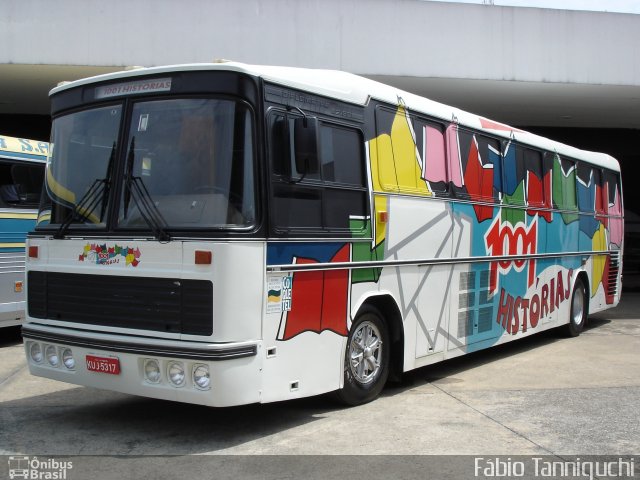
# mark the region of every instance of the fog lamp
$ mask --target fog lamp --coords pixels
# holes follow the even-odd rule
[[[57,348],[53,345],[48,345],[45,350],[45,354],[48,362],[51,366],[56,367],[59,365],[59,356],[58,358]]]
[[[41,363],[43,359],[43,354],[42,349],[39,343],[33,342],[30,345],[29,350],[30,358],[36,363]]]
[[[168,376],[171,383],[175,386],[183,386],[185,379],[185,372],[183,364],[178,362],[170,362],[168,368]]]
[[[147,381],[151,383],[158,383],[161,378],[161,373],[159,364],[157,360],[153,359],[145,359],[144,364],[144,376]]]
[[[66,368],[72,371],[75,367],[75,360],[72,353],[71,349],[67,348],[65,348],[62,353],[62,361]]]
[[[202,389],[208,389],[210,385],[210,379],[209,366],[200,364],[202,365],[195,365],[193,371],[193,378],[194,384],[198,387]]]

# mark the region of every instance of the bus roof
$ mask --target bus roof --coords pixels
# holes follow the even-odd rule
[[[13,137],[4,135],[0,135],[0,158],[4,159],[32,161],[45,162],[48,154],[49,148],[48,142]]]
[[[396,88],[370,79],[342,71],[291,67],[252,65],[234,62],[221,61],[216,63],[187,64],[133,69],[101,75],[63,84],[51,90],[50,96],[67,89],[98,82],[109,81],[133,77],[184,71],[222,70],[239,72],[258,77],[270,82],[347,102],[365,106],[372,98],[396,105],[401,98],[408,110],[431,116],[447,122],[455,121],[460,125],[489,133],[495,136],[513,140],[551,152],[581,160],[616,171],[620,171],[619,162],[608,154],[585,151],[455,108]]]

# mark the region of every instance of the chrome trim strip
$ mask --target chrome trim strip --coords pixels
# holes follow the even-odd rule
[[[611,251],[560,252],[554,253],[523,255],[513,255],[474,257],[445,258],[403,260],[394,260],[351,262],[318,263],[312,264],[287,264],[266,266],[267,273],[280,272],[312,271],[319,270],[354,269],[376,268],[406,266],[418,266],[435,265],[458,264],[487,263],[499,261],[509,261],[547,259],[570,257],[585,257],[595,255],[610,255],[618,252],[613,250]]]
[[[55,343],[86,348],[105,350],[112,352],[118,352],[145,355],[186,359],[198,361],[218,361],[248,357],[257,355],[257,345],[252,345],[228,347],[204,348],[200,347],[173,347],[158,345],[142,345],[131,342],[107,340],[84,339],[71,335],[46,332],[42,332],[25,325],[22,328],[22,336],[26,339]]]

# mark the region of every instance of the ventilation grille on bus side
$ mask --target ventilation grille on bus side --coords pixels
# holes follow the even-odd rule
[[[607,281],[607,289],[606,294],[610,296],[615,296],[618,292],[618,285],[619,263],[620,265],[619,257],[620,259],[619,253],[611,253],[609,257],[609,265]]]
[[[25,262],[25,255],[24,250],[18,252],[0,253],[0,274],[5,274],[20,273],[24,276]]]
[[[211,281],[176,279],[74,274],[30,271],[28,275],[28,312],[31,317],[95,325],[197,335],[212,335],[213,290]]]

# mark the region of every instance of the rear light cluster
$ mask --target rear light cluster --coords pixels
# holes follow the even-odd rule
[[[151,384],[158,384],[165,383],[177,388],[184,387],[188,382],[193,387],[199,390],[208,390],[210,387],[210,375],[209,366],[205,364],[191,364],[173,360],[167,361],[163,361],[153,358],[146,358],[143,362],[143,372],[144,380]]]
[[[63,367],[69,370],[75,370],[76,362],[72,350],[67,347],[55,346],[57,345],[29,341],[27,344],[27,349],[29,358],[33,363],[47,365],[56,368]]]

